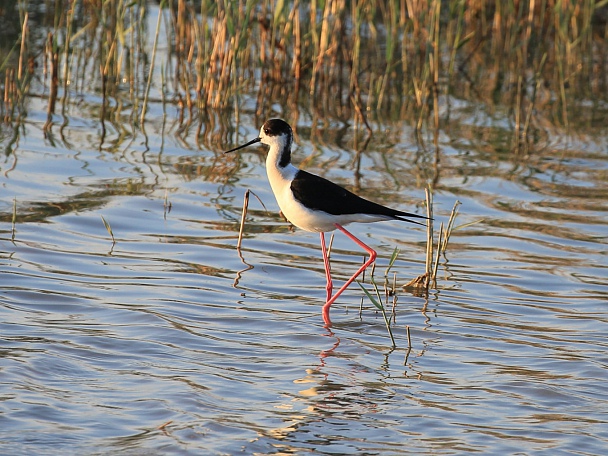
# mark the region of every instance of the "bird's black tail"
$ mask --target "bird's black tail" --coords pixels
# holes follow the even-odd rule
[[[419,221],[410,220],[410,218],[415,218],[428,220],[429,218],[428,217],[416,214],[398,211],[394,211],[397,213],[393,214],[393,215],[395,219],[423,226],[427,226],[426,225],[425,223],[417,222]]]

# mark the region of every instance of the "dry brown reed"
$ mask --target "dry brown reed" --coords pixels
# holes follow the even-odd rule
[[[144,123],[151,85],[183,110],[182,120],[210,119],[206,111],[230,108],[245,95],[256,99],[255,115],[265,117],[276,101],[292,112],[304,101],[319,116],[370,126],[367,119],[411,119],[416,127],[439,129],[443,121],[441,110],[453,94],[489,104],[501,103],[510,107],[516,139],[526,139],[534,128],[547,121],[567,128],[570,122],[569,95],[574,89],[589,96],[603,96],[608,71],[597,66],[606,51],[606,2],[582,1],[531,0],[442,2],[438,0],[352,0],[327,0],[323,2],[244,0],[237,2],[203,0],[199,3],[183,0],[161,2],[160,7],[147,2],[107,1],[67,2],[68,8],[54,8],[39,28],[48,35],[47,44],[32,42],[29,36],[30,21],[24,13],[17,62],[6,61],[0,68],[4,89],[3,118],[15,119],[16,96],[30,88],[22,82],[28,70],[36,67],[28,62],[42,54],[50,77],[46,78],[49,116],[53,115],[60,86],[62,90],[62,111],[70,104],[69,90],[95,88],[106,98],[127,99],[117,106],[130,106],[132,119]],[[147,16],[158,14],[152,41],[149,36]],[[159,41],[169,45],[161,63],[155,58]],[[167,75],[162,88],[155,74]],[[18,90],[10,88],[16,78]]]
[[[437,273],[439,268],[440,258],[441,254],[445,254],[450,236],[453,230],[469,226],[483,220],[478,220],[455,228],[454,224],[460,204],[459,200],[455,202],[446,227],[444,229],[444,222],[440,223],[436,248],[434,244],[434,212],[433,193],[430,186],[425,189],[427,213],[426,247],[425,266],[425,272],[419,276],[411,280],[401,288],[413,291],[417,293],[428,293],[429,289],[437,286]]]

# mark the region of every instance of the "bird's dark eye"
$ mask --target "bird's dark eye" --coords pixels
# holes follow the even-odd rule
[[[264,133],[268,135],[270,134],[270,130],[269,128],[265,128],[264,131]]]

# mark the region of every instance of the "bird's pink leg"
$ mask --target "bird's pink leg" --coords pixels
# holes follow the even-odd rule
[[[335,226],[363,249],[369,253],[370,257],[355,273],[350,279],[346,281],[342,287],[338,290],[334,296],[328,299],[322,310],[323,319],[327,326],[331,326],[331,321],[329,315],[329,311],[331,306],[347,287],[368,267],[375,261],[377,255],[375,251],[357,238],[340,225],[336,223]],[[330,281],[328,269],[329,260],[327,260],[326,267],[326,273]],[[326,249],[323,247],[324,255],[324,260],[326,257]],[[323,246],[325,245],[323,233],[321,233],[323,241]]]
[[[330,300],[333,288],[333,284],[331,276],[331,271],[329,259],[327,253],[327,249],[325,241],[324,233],[320,231],[320,237],[322,249],[324,264],[327,283],[326,287],[327,295],[326,301]]]

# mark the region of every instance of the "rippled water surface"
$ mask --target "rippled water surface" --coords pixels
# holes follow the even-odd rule
[[[443,168],[435,194],[435,218],[445,222],[456,199],[462,202],[456,226],[477,222],[454,231],[445,257],[441,259],[437,286],[427,297],[399,292],[393,329],[397,346],[393,351],[383,320],[366,298],[360,315],[361,290],[354,285],[333,308],[333,330],[324,329],[321,317],[325,283],[317,235],[292,229],[281,218],[265,177],[262,146],[234,156],[222,156],[220,142],[213,151],[178,142],[172,135],[139,136],[122,150],[99,150],[76,120],[51,142],[34,113],[2,160],[0,246],[1,357],[0,362],[0,450],[3,454],[214,453],[382,454],[397,453],[602,453],[607,448],[608,298],[606,252],[606,147],[583,143],[515,160],[492,150],[491,144],[459,144],[458,136],[442,138]],[[424,190],[417,180],[420,153],[407,126],[391,126],[399,145],[386,151],[381,128],[362,157],[359,193],[400,209],[422,211]],[[395,246],[402,250],[392,270],[401,286],[424,270],[425,229],[394,223],[352,226],[352,231],[379,251],[377,274],[381,277]],[[294,156],[311,170],[352,187],[354,152],[328,141],[312,140],[303,118]],[[339,234],[333,244],[332,264],[336,280],[346,279],[363,255]],[[235,250],[243,193],[252,188],[269,210],[252,197],[241,259]],[[257,127],[249,118],[235,141],[255,136]],[[410,326],[412,350],[407,358],[406,326]],[[109,223],[116,239],[114,246],[101,217]],[[12,133],[3,127],[5,148]]]
[[[397,349],[392,349],[383,318],[355,285],[332,308],[333,329],[325,329],[321,318],[325,281],[317,235],[293,229],[281,218],[265,176],[263,146],[225,157],[219,152],[228,145],[212,138],[206,147],[176,133],[172,111],[127,142],[118,141],[120,131],[109,126],[105,142],[100,144],[98,124],[78,110],[44,136],[45,107],[31,99],[29,118],[19,127],[2,126],[0,169],[0,454],[329,454],[466,453],[603,454],[608,446],[608,293],[607,234],[608,168],[606,136],[566,138],[526,155],[503,151],[510,128],[480,115],[454,109],[452,129],[440,135],[441,167],[434,167],[433,153],[422,149],[406,124],[374,125],[376,132],[358,163],[352,147],[353,129],[338,128],[311,135],[311,118],[300,117],[294,159],[309,170],[356,189],[362,195],[399,209],[424,213],[425,180],[435,179],[435,223],[446,222],[456,199],[463,203],[445,256],[441,258],[437,285],[426,297],[399,291],[393,328]],[[351,227],[353,232],[378,251],[376,275],[380,283],[395,246],[401,250],[389,276],[396,272],[397,289],[424,271],[425,229],[392,222]],[[345,280],[361,261],[362,254],[346,237],[337,234],[331,250],[335,281]],[[241,258],[235,249],[244,191],[251,188],[267,208],[251,197]],[[245,113],[234,143],[255,137],[259,124]],[[101,217],[109,223],[116,241],[114,245]],[[411,352],[407,356],[407,326],[411,331]]]

